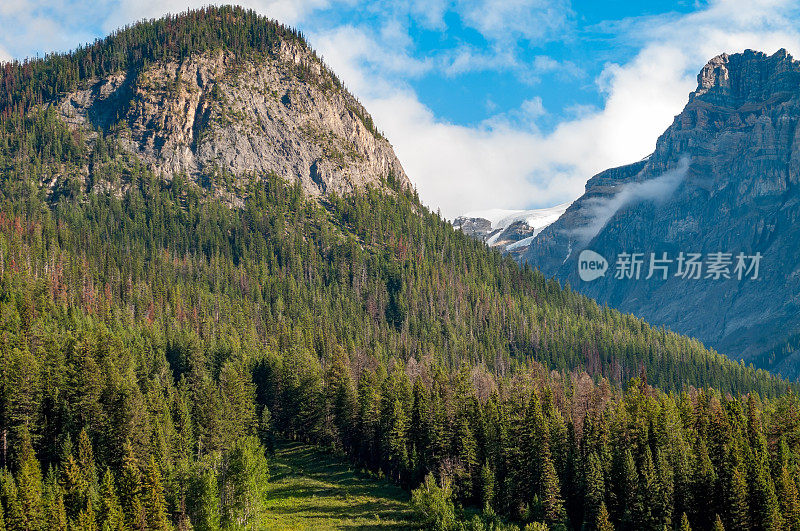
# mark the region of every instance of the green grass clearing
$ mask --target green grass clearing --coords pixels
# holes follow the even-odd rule
[[[270,465],[270,482],[268,492],[266,529],[410,529],[412,525],[412,514],[408,506],[409,494],[402,489],[388,482],[355,471],[343,460],[308,445],[292,442],[279,442]]]

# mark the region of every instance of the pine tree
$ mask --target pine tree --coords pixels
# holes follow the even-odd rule
[[[70,527],[84,531],[97,531],[98,529],[93,505],[89,504],[77,516]]]
[[[564,525],[566,515],[564,509],[558,477],[550,455],[548,446],[545,442],[542,453],[541,499],[546,523],[552,527],[560,525]]]
[[[78,463],[71,454],[67,458],[66,462],[62,464],[62,485],[64,492],[64,502],[68,519],[72,521],[77,521],[82,513],[85,519],[89,517],[85,514],[91,506],[89,495],[89,487],[85,480]]]
[[[53,477],[52,483],[48,487],[47,503],[45,509],[45,524],[44,528],[48,531],[66,531],[68,523],[62,488]]]
[[[135,456],[130,442],[126,441],[124,450],[123,463],[119,481],[119,493],[120,503],[124,514],[126,526],[131,529],[136,530],[140,530],[146,528],[146,523],[145,512],[142,500],[142,494],[141,473],[139,467],[138,461]]]
[[[713,525],[713,531],[725,531],[725,528],[719,514],[717,514]]]
[[[477,457],[477,443],[471,429],[468,414],[464,412],[457,416],[455,428],[455,454],[460,463],[461,467],[458,480],[459,486],[457,493],[459,497],[467,502],[474,502],[473,497],[476,497],[475,486],[478,466]]]
[[[25,530],[24,518],[21,506],[18,499],[16,483],[12,475],[7,469],[3,469],[0,473],[0,494],[5,505],[5,527],[10,531]]]
[[[98,523],[100,528],[104,531],[114,531],[124,529],[124,518],[122,508],[119,502],[112,472],[107,468],[102,480],[99,493],[99,502]]]
[[[480,483],[481,489],[481,499],[483,510],[494,509],[495,483],[495,475],[487,460],[481,468],[481,479]]]
[[[780,529],[782,526],[779,503],[775,491],[773,481],[766,462],[768,457],[766,440],[761,430],[761,425],[752,393],[749,398],[749,411],[748,429],[750,433],[751,446],[747,450],[748,460],[748,481],[750,489],[749,504],[751,512],[751,524],[755,530],[771,531]]]
[[[335,426],[336,432],[334,436],[338,444],[346,448],[352,448],[353,440],[356,435],[355,430],[357,415],[357,404],[355,387],[348,367],[345,352],[340,352],[327,372],[326,383],[328,387],[328,401],[332,406],[332,422]]]
[[[386,457],[389,467],[392,472],[394,479],[399,482],[407,467],[408,460],[407,447],[407,440],[408,420],[402,404],[399,398],[395,397],[391,402],[389,407],[387,428],[386,435]]]
[[[626,449],[622,459],[622,473],[619,485],[621,497],[622,520],[625,525],[631,528],[638,528],[642,518],[641,494],[639,487],[639,481],[634,460],[633,455],[630,449]]]
[[[681,518],[680,527],[680,531],[691,531],[691,527],[687,516],[685,512],[683,512]]]
[[[729,479],[726,490],[727,505],[728,511],[728,521],[730,529],[743,530],[750,529],[749,511],[747,486],[745,480],[738,467],[734,466]]]
[[[591,452],[588,457],[586,467],[585,486],[585,520],[588,522],[596,522],[601,505],[604,505],[605,495],[605,485],[602,466],[596,452]]]
[[[167,515],[167,511],[161,472],[153,457],[151,457],[142,480],[142,502],[148,529],[153,530],[164,530],[169,528]]]
[[[614,531],[614,527],[610,520],[610,516],[607,510],[604,502],[601,502],[597,515],[595,527],[598,531]]]
[[[38,529],[42,522],[43,509],[42,500],[42,477],[39,463],[35,455],[27,429],[23,429],[21,435],[21,449],[19,457],[19,468],[17,474],[17,497],[21,513],[21,525],[26,529]]]
[[[691,510],[692,518],[696,525],[706,528],[711,526],[713,523],[712,517],[716,514],[716,507],[714,501],[714,497],[708,493],[714,493],[717,482],[717,475],[708,453],[705,439],[699,438],[696,461],[696,468],[693,482]]]
[[[637,527],[641,529],[655,529],[663,526],[665,524],[658,521],[658,516],[657,512],[659,503],[658,497],[659,491],[656,484],[656,473],[651,452],[649,446],[646,446],[640,473],[640,482],[638,491],[639,497],[637,501],[637,510],[633,514],[633,521],[637,523]],[[665,522],[668,527],[670,522]]]
[[[651,497],[653,505],[652,510],[655,521],[667,527],[672,527],[672,518],[675,507],[675,489],[674,476],[672,468],[668,462],[664,452],[657,452],[657,463],[655,485],[655,491]]]
[[[97,475],[93,449],[91,441],[85,428],[81,430],[78,439],[78,456],[77,460],[83,480],[89,488],[90,495],[93,499],[97,489]]]
[[[792,531],[800,531],[800,498],[798,495],[797,485],[791,473],[789,473],[788,466],[784,465],[781,469],[780,477],[778,479],[778,489],[777,496],[780,501],[784,524],[787,530]]]

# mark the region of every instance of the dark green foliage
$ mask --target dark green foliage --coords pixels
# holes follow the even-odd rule
[[[222,467],[220,482],[223,521],[228,525],[240,528],[258,528],[258,523],[262,515],[266,495],[265,493],[269,476],[268,466],[263,448],[255,437],[245,437],[238,440],[224,457]]]
[[[110,469],[107,469],[104,475],[100,486],[99,497],[99,501],[100,507],[98,515],[98,521],[100,529],[114,531],[124,529],[124,519],[121,506],[118,498],[113,475]]]
[[[412,491],[411,508],[416,513],[419,524],[422,528],[438,531],[448,531],[456,528],[455,510],[452,500],[452,496],[448,481],[442,486],[438,485],[433,475],[429,474],[418,488]]]
[[[717,513],[729,529],[799,528],[797,470],[800,453],[800,405],[791,383],[731,361],[693,341],[592,302],[452,229],[389,176],[385,188],[314,201],[273,175],[242,176],[243,207],[233,209],[208,190],[177,176],[167,183],[126,154],[111,135],[99,132],[94,144],[36,105],[90,77],[223,47],[244,55],[270,54],[280,40],[301,38],[295,33],[238,8],[211,8],[130,27],[75,53],[4,66],[0,88],[0,411],[3,446],[0,503],[5,529],[51,528],[154,529],[259,525],[268,477],[265,452],[277,436],[320,444],[345,455],[359,467],[415,490],[414,504],[426,525],[449,529],[464,506],[485,510],[473,524],[500,526],[502,518],[531,526],[661,529],[691,522],[697,530],[712,527]],[[107,179],[113,192],[102,192],[91,183]]]
[[[610,520],[609,514],[604,503],[601,503],[600,507],[597,513],[595,528],[599,531],[614,531],[614,527]]]
[[[16,477],[17,487],[17,503],[19,504],[20,518],[18,525],[25,529],[38,529],[43,523],[42,486],[42,477],[39,462],[35,455],[27,428],[22,427],[21,450],[19,454],[19,465]]]
[[[161,472],[154,459],[151,457],[142,479],[142,503],[144,510],[147,529],[156,530],[163,530],[168,528],[167,511]]]

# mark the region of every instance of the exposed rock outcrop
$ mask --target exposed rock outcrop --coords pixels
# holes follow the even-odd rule
[[[800,330],[800,130],[800,63],[782,50],[771,56],[749,50],[744,53],[714,57],[699,73],[697,89],[690,95],[688,104],[658,141],[654,153],[644,161],[601,173],[588,181],[585,192],[558,221],[543,231],[521,258],[594,298],[644,319],[696,337],[724,353],[796,376],[800,367],[799,356],[788,351],[779,359],[762,359],[763,353],[784,343]],[[650,252],[676,259],[679,253],[729,253],[762,254],[759,279],[708,279],[690,280],[675,276],[677,264],[673,262],[669,277],[645,280]],[[577,259],[582,249],[597,251],[609,261],[610,272],[588,283],[579,279]],[[645,253],[644,270],[641,281],[613,279],[617,255],[636,252]],[[688,161],[688,167],[681,168],[681,160]]]
[[[152,169],[168,178],[181,171],[197,181],[271,172],[290,180],[298,179],[307,193],[317,195],[329,192],[346,193],[368,185],[378,185],[390,175],[408,187],[410,183],[390,144],[378,131],[363,106],[346,91],[310,49],[296,42],[283,42],[276,56],[237,57],[223,50],[192,55],[180,62],[171,61],[154,63],[135,71],[118,73],[95,81],[85,88],[68,94],[57,103],[57,110],[72,127],[83,128],[93,134],[96,129],[113,130],[118,140]]]

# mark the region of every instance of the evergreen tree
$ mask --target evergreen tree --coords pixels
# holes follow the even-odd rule
[[[110,469],[106,469],[100,486],[99,495],[99,505],[98,520],[99,528],[104,531],[115,531],[124,529],[124,515],[118,498],[113,475]]]
[[[62,485],[64,492],[64,502],[69,522],[80,522],[85,526],[94,526],[94,516],[92,502],[89,492],[90,488],[78,463],[70,453],[65,464],[62,465]]]
[[[449,486],[446,480],[443,486],[439,486],[431,473],[425,479],[422,485],[412,491],[410,506],[415,513],[421,528],[437,531],[449,531],[456,528],[455,511]]]
[[[133,452],[133,448],[128,440],[125,445],[122,469],[119,482],[119,491],[120,504],[124,514],[126,526],[131,529],[137,530],[144,529],[147,525],[143,500],[141,473],[139,467],[138,461]]]
[[[153,530],[164,530],[169,528],[164,490],[161,471],[153,458],[151,457],[142,479],[141,488],[141,494],[147,528]]]
[[[495,475],[494,473],[487,460],[481,468],[481,479],[480,483],[481,487],[481,498],[483,510],[494,508],[495,484]]]
[[[731,529],[744,530],[750,529],[748,497],[747,486],[745,480],[738,467],[734,466],[732,471],[726,488],[726,492],[728,515],[728,523],[727,527]]]
[[[586,522],[596,522],[600,508],[605,502],[605,484],[603,476],[603,470],[599,458],[595,452],[591,452],[588,457],[586,465],[586,478],[585,507],[584,513]]]
[[[5,469],[0,472],[0,493],[2,496],[2,501],[5,507],[5,512],[4,516],[6,529],[13,531],[22,530],[26,529],[24,519],[22,508],[18,498],[16,483],[13,477],[9,471]]]
[[[708,494],[715,492],[717,483],[717,475],[714,466],[711,461],[707,448],[705,440],[701,437],[698,443],[696,462],[697,461],[692,490],[692,501],[690,507],[695,524],[702,523],[702,527],[709,527],[713,525],[713,515],[717,514],[717,509],[714,502],[714,496]]]
[[[800,531],[800,498],[798,495],[797,485],[793,476],[789,473],[788,466],[784,465],[781,469],[780,476],[778,479],[778,491],[777,495],[780,502],[784,525],[787,530],[794,531]]]
[[[82,479],[88,487],[90,495],[93,499],[97,489],[97,477],[95,460],[91,441],[85,428],[81,430],[78,439],[78,452],[77,463],[80,469]]]
[[[596,520],[595,527],[598,531],[614,531],[614,527],[610,519],[610,516],[607,510],[604,502],[602,502],[598,511]]]
[[[634,528],[638,528],[642,522],[643,511],[641,495],[639,488],[639,481],[635,463],[630,449],[626,449],[622,459],[622,473],[619,485],[621,489],[621,496],[622,522],[627,526]]]
[[[42,496],[43,492],[42,477],[39,462],[35,455],[27,429],[23,427],[21,435],[21,449],[19,455],[19,465],[16,477],[17,489],[17,498],[20,509],[20,525],[26,529],[37,529],[41,526],[43,513]]]
[[[68,523],[62,488],[58,483],[54,476],[47,486],[47,501],[45,507],[45,524],[44,528],[48,531],[67,531],[67,527]]]
[[[565,519],[565,515],[561,491],[557,474],[551,458],[547,444],[545,443],[542,454],[542,468],[541,491],[541,497],[544,514],[545,522],[552,527],[563,526]]]
[[[408,460],[407,447],[407,436],[408,424],[407,417],[399,397],[387,399],[390,403],[386,414],[387,418],[386,440],[385,444],[386,458],[389,467],[393,474],[395,481],[400,481],[401,478],[407,467]]]
[[[691,527],[687,516],[686,513],[682,513],[680,524],[680,531],[691,531]]]

